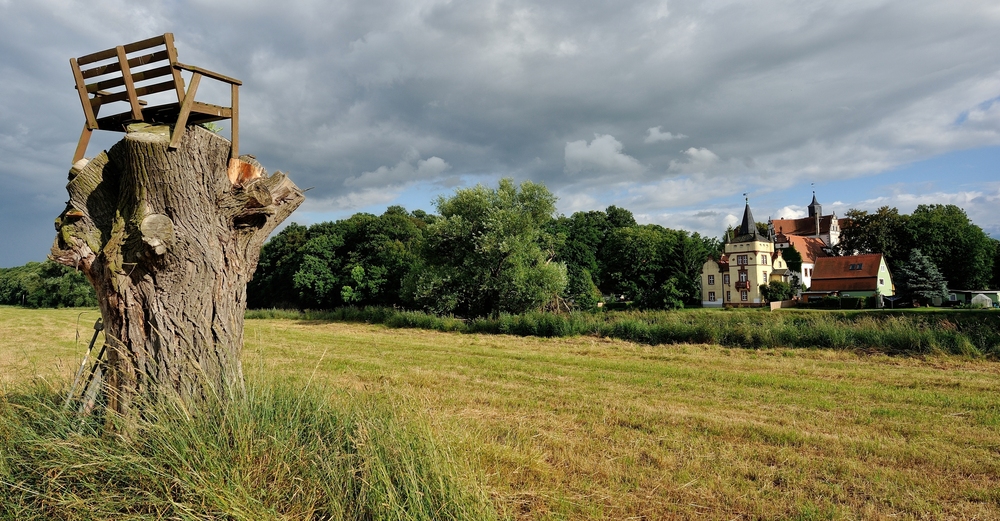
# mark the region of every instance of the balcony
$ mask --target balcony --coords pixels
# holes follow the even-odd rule
[[[748,281],[736,281],[735,284],[735,288],[739,290],[748,290],[750,289]]]

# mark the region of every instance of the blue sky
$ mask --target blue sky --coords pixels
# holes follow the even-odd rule
[[[0,0],[0,238],[0,267],[44,259],[54,236],[52,221],[64,208],[66,174],[83,118],[68,64],[68,58],[173,31],[181,59],[241,79],[241,151],[255,155],[268,169],[286,171],[301,188],[314,187],[290,221],[312,223],[366,211],[380,213],[389,204],[431,210],[434,196],[504,177],[545,183],[558,197],[562,214],[616,205],[630,209],[639,220],[716,236],[739,217],[746,191],[757,218],[804,215],[813,185],[826,212],[894,206],[907,213],[919,204],[957,204],[991,235],[1000,236],[1000,175],[1000,53],[996,52],[1000,10],[996,2],[899,0],[756,0],[487,0],[472,2],[441,0],[151,0],[143,2],[120,0]],[[98,133],[87,154],[112,146],[121,134]],[[214,96],[210,82],[198,94]]]

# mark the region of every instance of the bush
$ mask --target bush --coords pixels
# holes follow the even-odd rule
[[[811,311],[786,310],[774,313],[761,310],[700,311],[610,311],[602,313],[578,312],[562,313],[534,312],[464,320],[390,308],[342,308],[324,312],[293,312],[270,310],[249,311],[246,318],[282,318],[379,323],[391,327],[409,327],[470,333],[549,337],[592,335],[648,344],[714,343],[726,346],[750,348],[794,347],[873,350],[890,354],[944,352],[969,356],[1000,356],[1000,314],[989,310],[933,314],[888,311]],[[841,300],[835,297],[822,302],[839,308]],[[849,300],[859,306],[863,298]]]

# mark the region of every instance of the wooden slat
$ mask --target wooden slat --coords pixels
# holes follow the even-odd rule
[[[178,103],[180,103],[184,98],[184,81],[179,70],[171,66],[171,70],[175,86]],[[164,35],[166,51],[168,54],[169,63],[173,64],[178,63],[177,51],[175,47],[172,33],[167,33]]]
[[[233,84],[231,88],[231,141],[232,145],[231,150],[231,158],[235,159],[239,157],[239,136],[238,132],[239,126],[239,112],[238,108],[239,102],[239,85]]]
[[[138,96],[135,88],[130,69],[127,63],[127,58],[124,46],[118,46],[117,49],[118,60],[120,65],[127,95],[131,108],[133,119],[139,122],[143,120],[142,110],[138,100]]]
[[[135,67],[169,59],[169,54],[165,50],[129,59],[127,62],[130,67]],[[122,69],[119,64],[116,62],[81,71],[84,78],[90,78],[119,71]]]
[[[198,67],[180,63],[178,62],[174,62],[174,67],[198,73],[205,76],[232,84],[237,85],[243,85],[240,80],[233,78]]]
[[[231,118],[232,113],[232,109],[228,107],[224,107],[195,101],[192,105],[191,112],[201,114],[206,114],[216,116],[222,119],[226,119]]]
[[[134,82],[138,82],[172,74],[175,70],[172,66],[168,65],[162,67],[136,72],[131,75]],[[125,85],[123,77],[118,77],[87,85],[86,88],[89,93],[94,93],[99,91]]]
[[[174,89],[174,83],[171,81],[135,88],[135,92],[137,97],[169,90]],[[95,101],[105,104],[129,99],[129,91],[124,91],[112,94],[95,98]]]
[[[91,129],[97,128],[96,116],[90,99],[86,89],[85,81],[77,61],[75,58],[71,58],[70,61],[72,70],[74,75],[79,96],[84,110],[87,126]]]
[[[165,40],[165,34],[151,38],[132,43],[122,46],[127,54],[129,53],[163,44]],[[110,49],[90,54],[77,58],[77,63],[82,65],[116,57],[117,55],[117,48]]]
[[[93,130],[85,123],[81,136],[78,142],[78,145],[74,153],[73,164],[84,158]]]
[[[195,95],[202,75],[195,71],[192,77],[191,81],[180,108],[180,111],[177,118],[169,145],[169,148],[177,148],[179,145],[185,131],[188,117],[194,104]]]

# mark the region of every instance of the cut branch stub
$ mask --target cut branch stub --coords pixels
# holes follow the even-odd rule
[[[51,257],[58,262],[80,268],[96,288],[109,342],[108,369],[109,407],[126,412],[136,397],[172,393],[187,402],[197,402],[209,395],[226,396],[233,388],[242,389],[241,351],[247,282],[254,275],[261,246],[269,234],[304,201],[303,193],[280,171],[270,176],[250,155],[239,158],[249,175],[229,180],[230,141],[195,125],[187,128],[177,150],[168,149],[170,133],[161,127],[136,126],[115,146],[91,160],[76,162],[70,172],[68,207],[56,221],[57,234]]]
[[[140,230],[143,240],[153,251],[157,255],[163,255],[169,247],[173,245],[175,239],[173,222],[166,216],[162,214],[150,214],[143,219],[140,225]]]

